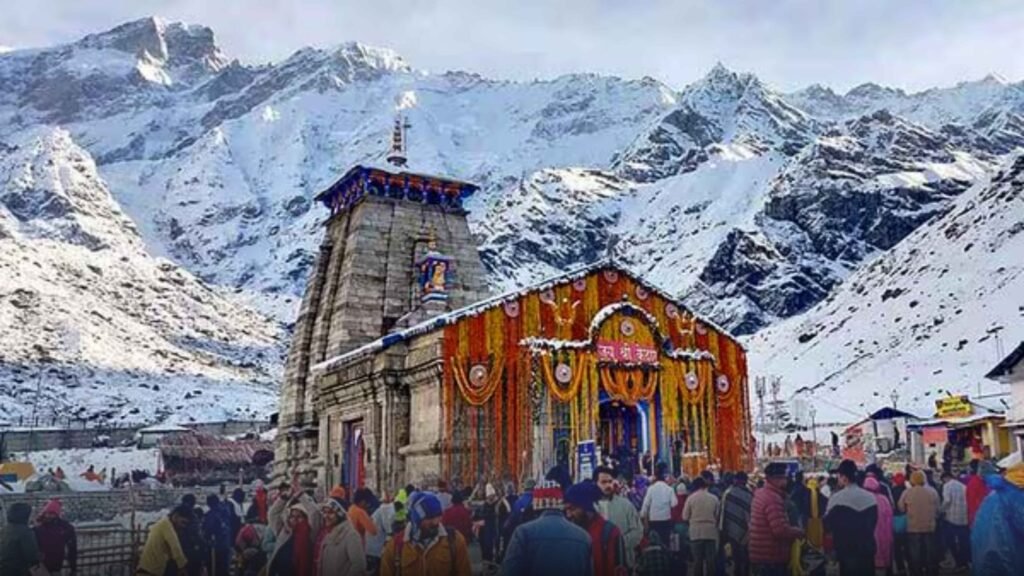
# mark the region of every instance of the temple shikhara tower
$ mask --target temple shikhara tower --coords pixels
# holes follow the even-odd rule
[[[326,233],[300,311],[288,357],[281,399],[275,467],[279,476],[299,472],[309,484],[391,489],[409,482],[426,485],[440,478],[466,485],[482,480],[515,482],[537,477],[557,462],[582,475],[602,457],[640,463],[644,454],[690,474],[711,465],[726,470],[751,469],[753,454],[745,350],[732,336],[687,309],[685,305],[608,260],[576,269],[538,285],[503,295],[489,295],[484,271],[467,224],[463,201],[478,189],[471,183],[406,170],[404,120],[396,121],[387,167],[355,166],[316,198],[329,210]]]

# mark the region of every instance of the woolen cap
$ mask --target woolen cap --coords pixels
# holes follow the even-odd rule
[[[427,492],[417,492],[410,498],[409,503],[410,517],[414,524],[417,525],[424,520],[439,517],[441,516],[443,512],[441,502],[434,494]]]
[[[856,479],[858,470],[856,463],[853,460],[846,459],[841,462],[836,471],[838,475]]]
[[[551,480],[545,480],[538,483],[534,488],[532,492],[532,506],[534,510],[539,510],[560,509],[563,504],[563,492],[559,483]]]
[[[767,478],[778,478],[787,476],[787,468],[785,464],[773,462],[767,465],[764,472]]]
[[[564,502],[586,510],[592,511],[596,510],[596,504],[602,495],[600,488],[592,482],[587,481],[576,484],[572,486],[564,493]]]

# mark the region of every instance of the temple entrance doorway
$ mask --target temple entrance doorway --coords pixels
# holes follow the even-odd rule
[[[352,491],[365,485],[365,445],[363,420],[345,423],[345,449],[341,473],[342,483]]]
[[[610,459],[620,471],[629,470],[635,472],[640,469],[640,459],[646,447],[646,440],[644,432],[646,422],[645,413],[637,406],[630,406],[620,401],[602,397],[599,407],[599,421],[598,444],[603,458]]]

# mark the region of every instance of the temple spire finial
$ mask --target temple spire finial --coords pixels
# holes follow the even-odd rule
[[[406,146],[406,130],[411,127],[403,115],[399,113],[396,115],[392,135],[390,149],[387,158],[388,163],[399,168],[403,168],[407,165]]]

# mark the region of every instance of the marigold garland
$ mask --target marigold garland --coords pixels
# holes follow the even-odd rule
[[[658,380],[656,371],[648,370],[613,368],[602,365],[600,369],[601,382],[605,390],[611,398],[618,400],[629,406],[634,406],[641,401],[650,401],[654,394]],[[630,386],[631,376],[635,376],[636,371],[640,373],[641,382]]]
[[[477,407],[482,406],[490,400],[502,380],[502,376],[504,372],[504,366],[499,362],[492,361],[488,367],[486,380],[484,384],[478,388],[472,385],[463,368],[464,360],[454,357],[450,359],[453,375],[463,399],[469,404]]]
[[[563,389],[556,379],[552,369],[552,359],[556,362],[564,355],[557,353],[553,354],[538,354],[542,376],[549,391],[559,402],[566,403],[570,402],[576,398],[585,374],[588,356],[584,353],[580,353],[578,359],[572,354],[568,354],[569,367],[572,373],[569,386]]]
[[[645,403],[651,452],[670,450],[675,439],[683,437],[688,452],[703,452],[700,460],[717,461],[729,470],[748,465],[750,439],[745,357],[741,346],[706,324],[691,335],[681,335],[666,311],[667,300],[653,290],[645,300],[636,297],[637,282],[624,273],[612,284],[600,271],[552,287],[556,305],[543,304],[535,291],[514,300],[519,313],[510,317],[502,304],[458,321],[445,329],[442,407],[444,432],[442,462],[446,475],[468,481],[486,477],[496,481],[502,474],[522,480],[536,466],[549,464],[555,452],[600,435],[600,391],[630,406]],[[552,349],[542,356],[518,346],[524,337],[586,341],[593,318],[606,307],[623,301],[623,295],[649,313],[653,326],[636,313],[614,313],[602,323],[596,339],[658,348],[660,370],[598,362],[595,348]],[[660,352],[687,347],[708,352],[715,360],[673,359]],[[536,425],[542,426],[551,442],[534,447]],[[480,363],[488,370],[475,375],[477,385],[470,381],[469,370]],[[558,363],[568,364],[572,377],[554,374]],[[730,382],[726,391],[719,391],[717,379],[724,376]],[[696,389],[687,388],[687,374],[697,375]],[[621,323],[630,318],[635,329],[624,333]]]

